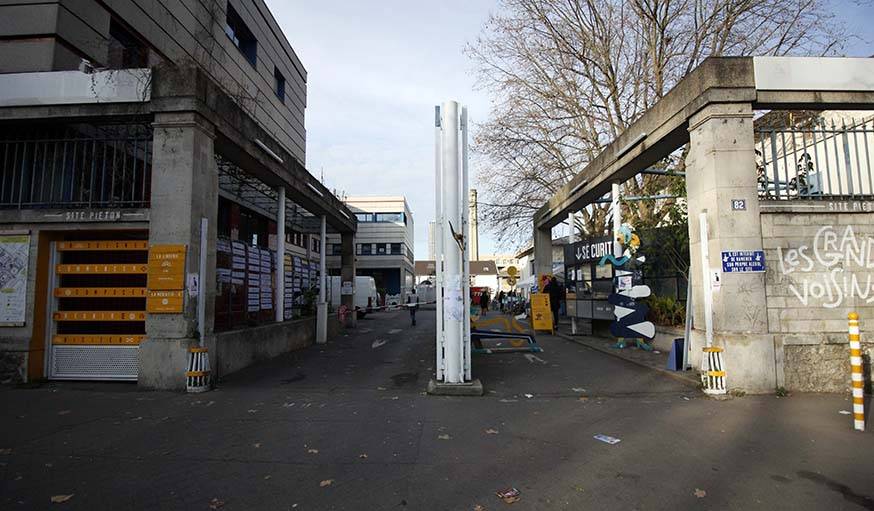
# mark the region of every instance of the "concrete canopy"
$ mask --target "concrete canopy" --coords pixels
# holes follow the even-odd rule
[[[627,129],[557,193],[550,198],[534,215],[534,229],[552,228],[567,219],[568,213],[580,210],[609,192],[612,183],[626,181],[689,141],[689,119],[697,112],[711,104],[746,103],[757,109],[842,109],[865,110],[874,109],[874,59],[856,58],[737,57],[710,57],[686,76],[664,97]]]

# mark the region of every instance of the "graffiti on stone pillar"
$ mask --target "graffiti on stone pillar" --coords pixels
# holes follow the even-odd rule
[[[867,236],[856,236],[853,226],[837,227],[828,224],[818,230],[810,244],[788,249],[777,248],[780,275],[789,279],[788,290],[806,307],[812,300],[821,301],[824,308],[840,308],[848,299],[861,300],[868,305],[874,301],[874,238]]]

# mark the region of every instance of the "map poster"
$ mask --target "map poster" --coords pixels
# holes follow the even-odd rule
[[[0,326],[21,326],[25,324],[25,317],[27,306],[27,284],[30,238],[30,234],[0,234]]]

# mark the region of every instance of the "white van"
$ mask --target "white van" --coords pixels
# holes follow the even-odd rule
[[[367,276],[355,276],[355,285],[354,308],[357,313],[358,318],[364,318],[366,314],[375,310],[379,305],[379,301],[374,278]],[[334,309],[339,308],[341,301],[341,276],[330,276],[330,291],[328,298]]]

